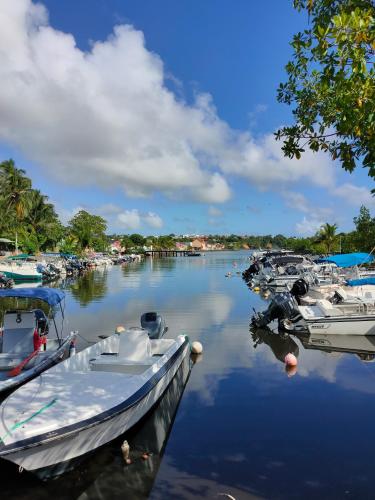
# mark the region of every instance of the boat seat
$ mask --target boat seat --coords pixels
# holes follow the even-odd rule
[[[157,357],[148,357],[144,359],[137,361],[117,355],[105,355],[105,354],[101,356],[90,361],[90,368],[94,371],[111,372],[135,375],[140,374],[147,370],[149,368],[157,361]]]
[[[150,357],[152,353],[150,340],[147,331],[141,328],[135,327],[134,328],[130,328],[120,333],[119,338],[119,351],[118,353],[119,357],[130,360],[134,362],[137,362]]]
[[[322,315],[327,317],[334,316],[338,316],[343,315],[343,311],[336,307],[329,301],[326,299],[319,299],[321,300],[317,300],[316,304],[319,308],[319,309],[322,313]]]
[[[22,355],[26,353],[26,356],[34,351],[34,332],[36,324],[34,311],[16,312],[6,312],[4,319],[4,326],[2,340],[2,353]]]

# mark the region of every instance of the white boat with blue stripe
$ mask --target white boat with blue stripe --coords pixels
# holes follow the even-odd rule
[[[140,420],[162,396],[190,349],[188,338],[182,334],[175,339],[150,339],[146,330],[136,327],[115,334],[84,350],[53,367],[9,396],[0,407],[0,456],[17,464],[27,470],[35,470],[73,459],[95,449],[121,435]]]

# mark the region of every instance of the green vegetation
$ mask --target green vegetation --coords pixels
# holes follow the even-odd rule
[[[61,238],[63,233],[63,227],[60,223],[52,204],[48,203],[48,197],[44,195],[38,190],[32,188],[31,180],[25,175],[25,171],[16,167],[12,159],[0,163],[0,235],[13,240],[18,239],[20,248],[27,252],[38,252],[55,246]]]
[[[80,254],[87,250],[106,251],[111,241],[118,240],[127,252],[143,252],[145,247],[155,250],[171,250],[176,248],[176,242],[190,243],[195,238],[174,235],[150,236],[145,237],[137,233],[126,235],[106,235],[107,223],[102,217],[81,210],[70,220],[67,227],[63,226],[59,220],[53,205],[48,202],[48,197],[32,187],[32,182],[25,174],[24,170],[17,168],[12,160],[0,162],[0,236],[13,240],[18,239],[19,249],[29,253],[51,250]],[[282,234],[257,236],[221,235],[208,235],[204,240],[209,244],[218,244],[224,248],[234,250],[250,248],[285,248],[300,252],[308,252],[320,254],[334,252],[371,251],[375,245],[375,220],[366,207],[362,206],[358,216],[354,218],[355,231],[337,234],[337,225],[327,223],[322,226],[315,236],[306,238],[286,237]]]
[[[314,151],[327,151],[333,160],[338,159],[345,170],[352,171],[358,163],[369,169],[369,175],[375,178],[375,74],[374,65],[375,43],[375,6],[372,0],[294,0],[295,9],[307,11],[310,27],[303,32],[295,35],[291,44],[293,48],[293,58],[286,66],[288,81],[280,85],[278,91],[278,101],[293,106],[294,125],[281,128],[276,134],[276,138],[284,141],[283,150],[286,156],[299,159],[307,146]]]
[[[80,211],[69,223],[68,227],[64,227],[59,220],[53,205],[48,202],[48,197],[32,187],[32,182],[26,175],[24,170],[16,167],[12,159],[0,163],[0,236],[18,242],[19,249],[28,253],[37,253],[41,251],[58,249],[62,251],[80,253],[88,247],[97,250],[106,250],[108,242],[105,232],[106,228],[106,221],[98,216],[92,215],[85,211]]]

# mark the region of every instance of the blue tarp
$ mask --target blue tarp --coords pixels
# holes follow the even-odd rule
[[[317,261],[318,263],[327,262],[331,262],[335,264],[340,267],[350,267],[363,264],[365,263],[369,263],[373,261],[373,256],[367,253],[351,253],[349,254],[341,254],[333,255],[322,258]]]
[[[45,287],[39,287],[35,288],[28,288],[10,289],[0,290],[0,299],[5,297],[20,298],[38,299],[48,303],[51,307],[58,305],[65,297],[64,292],[58,289],[49,288]]]
[[[375,277],[369,277],[367,278],[362,278],[349,280],[346,282],[348,286],[354,286],[371,285],[375,285]]]

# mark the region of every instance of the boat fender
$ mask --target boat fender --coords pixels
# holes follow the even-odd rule
[[[121,449],[125,463],[128,465],[132,463],[132,462],[130,458],[130,447],[127,440],[124,440],[124,441],[121,446]]]
[[[69,346],[69,357],[74,356],[76,353],[76,343],[75,339],[72,339]]]
[[[192,354],[202,354],[203,351],[203,347],[201,343],[197,341],[194,341],[191,345],[191,350]]]
[[[43,342],[41,338],[37,329],[35,327],[33,335],[33,339],[34,351],[38,351],[41,350],[41,349]]]
[[[285,357],[284,361],[287,366],[297,366],[298,361],[295,355],[291,353],[288,353]]]

